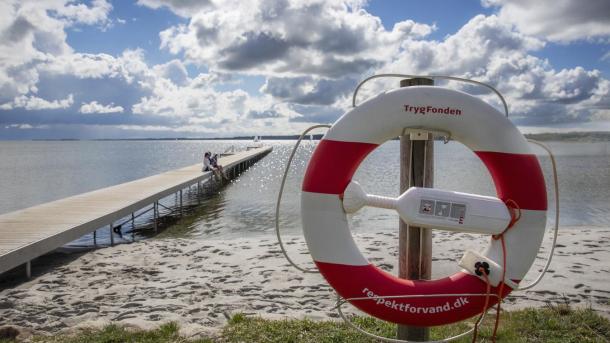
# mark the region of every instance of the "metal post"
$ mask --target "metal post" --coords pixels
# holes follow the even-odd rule
[[[132,240],[135,241],[135,217],[133,211],[131,214],[132,231]]]
[[[154,218],[154,232],[157,233],[158,231],[158,226],[157,222],[158,216],[158,202],[154,202],[153,206]]]
[[[114,244],[114,240],[113,227],[113,223],[111,222],[109,226],[110,226],[110,243],[112,247]]]
[[[400,220],[399,227],[399,277],[405,279],[418,280],[416,279],[427,280],[431,278],[432,235],[431,230],[418,227],[410,226]],[[404,135],[400,137],[400,159],[401,163],[400,174],[400,192],[402,193],[412,186],[423,187],[433,187],[433,153],[434,141],[432,136],[427,133],[424,140],[412,140],[412,136]],[[397,325],[397,338],[412,341],[428,341],[430,336],[429,328]],[[434,80],[425,78],[402,79],[399,86],[404,87],[420,85],[434,85]]]
[[[94,230],[93,234],[93,238],[94,246],[97,247],[97,230]]]
[[[32,275],[31,268],[31,261],[27,261],[26,264],[26,275],[27,279],[30,279]]]

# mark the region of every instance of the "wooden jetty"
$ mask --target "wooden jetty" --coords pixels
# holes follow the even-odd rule
[[[85,193],[5,214],[0,215],[0,274],[19,266],[25,264],[27,276],[31,277],[31,260],[52,251],[85,235],[93,232],[105,226],[109,227],[111,244],[114,244],[113,227],[118,221],[131,215],[132,221],[136,212],[147,207],[153,211],[154,228],[157,229],[157,221],[159,214],[159,200],[173,194],[179,194],[181,208],[182,204],[182,190],[196,184],[199,190],[203,184],[212,180],[214,176],[212,172],[202,172],[202,163],[133,181]],[[272,147],[257,147],[230,155],[221,157],[219,161],[228,176],[233,177],[269,153]]]

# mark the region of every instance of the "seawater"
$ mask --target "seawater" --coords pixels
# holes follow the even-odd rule
[[[204,151],[222,152],[230,148],[245,149],[251,141],[22,141],[0,142],[0,214],[77,194],[137,179],[200,162]],[[274,151],[228,185],[208,193],[204,198],[187,197],[193,206],[191,214],[168,228],[163,235],[167,237],[184,237],[200,239],[225,239],[248,236],[270,236],[274,229],[275,203],[283,171],[294,141],[264,141],[265,145],[273,146]],[[548,142],[557,159],[560,184],[560,222],[562,226],[610,226],[610,142],[583,143]],[[495,196],[495,190],[488,172],[476,156],[461,144],[435,142],[434,183],[437,188]],[[375,150],[361,165],[354,177],[369,193],[397,196],[399,188],[399,141],[390,141]],[[306,165],[317,142],[305,141],[296,154],[286,185],[280,220],[283,230],[289,234],[300,233],[300,186]],[[365,208],[350,218],[354,232],[367,232],[379,230],[397,230],[398,215],[393,211]],[[541,161],[550,191],[552,183],[550,161],[542,149],[534,148]],[[552,222],[554,197],[549,195],[549,226]],[[85,236],[75,243],[88,244],[92,237]],[[150,220],[149,215],[138,218],[140,224]],[[176,199],[169,197],[164,201],[170,207]],[[106,237],[105,230],[100,232],[100,240]]]

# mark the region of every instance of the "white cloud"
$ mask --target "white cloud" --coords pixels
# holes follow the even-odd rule
[[[72,75],[80,79],[91,78],[97,79],[104,78],[122,78],[131,83],[147,75],[150,71],[148,66],[144,60],[144,53],[140,48],[135,50],[126,50],[120,55],[116,57],[102,53],[97,54],[79,53],[75,53],[56,56],[49,56],[45,62],[38,65],[38,71],[55,75]]]
[[[31,129],[35,128],[35,127],[29,124],[13,124],[5,126],[5,128],[10,129],[10,128],[23,129]]]
[[[537,57],[534,53],[544,48],[549,37],[522,29],[501,14],[509,2],[499,1],[499,15],[477,15],[456,32],[438,40],[426,39],[436,26],[405,19],[387,30],[378,18],[366,12],[365,1],[311,0],[306,2],[293,0],[273,1],[269,0],[208,2],[173,0],[140,0],[138,4],[154,8],[165,7],[186,18],[186,24],[170,27],[160,32],[161,48],[176,55],[173,60],[157,65],[147,64],[143,49],[129,49],[118,55],[75,52],[66,42],[66,27],[73,25],[109,25],[108,15],[111,8],[107,1],[97,1],[87,5],[55,0],[50,2],[0,4],[0,110],[9,111],[19,109],[19,116],[29,110],[70,108],[76,98],[81,113],[133,113],[133,116],[87,116],[87,122],[130,130],[193,132],[218,135],[297,132],[310,123],[331,122],[349,106],[349,97],[357,82],[372,73],[397,72],[448,74],[473,78],[497,86],[507,97],[514,118],[527,125],[572,121],[607,120],[610,106],[610,82],[598,71],[578,67],[555,70],[551,62]],[[368,85],[361,96],[396,86],[397,80]],[[260,79],[260,92],[239,89],[240,80]],[[206,72],[189,76],[188,64],[195,64]],[[478,93],[488,101],[497,102],[494,98],[467,86],[466,91]],[[86,83],[97,85],[91,88],[74,86]],[[101,89],[109,93],[97,94]]]
[[[396,23],[391,30],[386,30],[379,19],[363,10],[364,1],[330,1],[314,0],[305,2],[293,0],[277,1],[259,0],[246,2],[234,0],[206,4],[204,9],[184,12],[175,8],[181,1],[155,0],[152,5],[147,1],[139,1],[155,8],[162,5],[175,10],[178,14],[190,17],[189,24],[170,27],[160,33],[161,47],[175,54],[184,54],[188,62],[201,65],[215,71],[245,75],[264,75],[267,79],[262,91],[280,100],[304,104],[334,104],[351,89],[362,75],[370,73],[401,52],[401,45],[406,41],[416,41],[422,39],[435,30],[436,26],[407,20]],[[290,87],[298,83],[298,87]]]
[[[530,54],[545,47],[544,40],[523,32],[498,16],[475,16],[457,32],[439,41],[425,39],[436,27],[408,20],[398,23],[390,30],[386,30],[378,19],[358,7],[351,7],[339,1],[298,3],[293,1],[273,2],[260,1],[247,3],[227,1],[190,14],[189,24],[172,27],[160,33],[163,48],[175,54],[184,53],[188,61],[216,70],[265,76],[266,80],[260,92],[272,96],[272,101],[303,105],[300,120],[320,120],[319,114],[312,110],[322,105],[335,109],[334,113],[347,106],[347,97],[359,79],[370,73],[405,71],[416,73],[448,74],[475,78],[498,86],[509,98],[513,114],[524,122],[584,120],[592,114],[583,102],[598,92],[601,78],[598,72],[577,68],[555,71],[548,62]],[[168,106],[181,95],[168,96],[165,106],[151,107],[151,100],[158,105],[161,101],[159,90],[156,97],[147,98],[137,110],[143,112],[144,104],[148,110],[160,113],[161,109],[168,113],[180,106]],[[271,116],[276,113],[267,108],[251,112],[253,116]],[[182,106],[178,112],[182,114],[190,112]],[[337,118],[335,114],[326,116],[330,120]],[[167,7],[172,8],[173,1],[168,1]],[[178,93],[190,94],[182,89]]]
[[[198,12],[193,12],[188,25],[173,26],[160,33],[161,47],[175,54],[183,52],[188,60],[200,64],[204,64],[215,70],[237,71],[241,73],[283,76],[299,76],[336,77],[347,74],[361,74],[377,66],[398,51],[402,42],[411,39],[419,39],[430,33],[435,27],[409,20],[397,23],[391,31],[385,30],[380,20],[360,8],[361,2],[329,1],[314,0],[306,2],[298,1],[241,1],[233,0],[220,2]],[[173,1],[165,1],[171,9]]]
[[[179,15],[184,17],[188,17],[202,9],[204,9],[212,4],[210,0],[138,0],[137,3],[139,5],[149,7],[154,9],[158,9],[162,7],[167,7],[175,13]]]
[[[398,70],[410,70],[420,72],[448,74],[467,74],[474,75],[479,74],[483,71],[490,61],[499,56],[508,56],[512,54],[541,49],[545,45],[541,41],[511,29],[510,25],[506,25],[495,16],[488,16],[478,15],[473,18],[454,34],[447,37],[442,41],[404,41],[402,51],[390,66]]]
[[[215,91],[210,87],[197,87],[194,80],[182,87],[174,84],[166,79],[157,79],[154,84],[151,96],[142,98],[140,102],[134,105],[132,109],[133,113],[138,114],[153,114],[174,117],[201,117],[214,118],[219,120],[232,118],[245,112],[245,104],[249,96],[245,91],[239,90],[220,92]]]
[[[50,8],[61,18],[65,20],[67,24],[74,24],[76,23],[89,25],[104,24],[108,22],[108,14],[112,9],[112,5],[106,0],[93,0],[90,7],[82,3],[76,3],[65,1],[56,2],[57,6]]]
[[[71,107],[74,101],[73,94],[69,94],[67,98],[63,99],[50,101],[34,96],[27,96],[23,95],[16,98],[11,102],[0,105],[0,109],[7,110],[21,108],[28,110],[42,110],[63,109]]]
[[[66,43],[66,34],[64,29],[68,26],[77,24],[92,25],[106,25],[108,21],[108,15],[112,7],[106,0],[94,0],[90,6],[65,0],[31,1],[9,1],[0,2],[0,103],[16,97],[37,91],[36,85],[39,80],[38,66],[53,59],[68,58],[73,52],[72,48]]]
[[[574,121],[585,121],[593,118],[593,109],[602,106],[610,98],[610,94],[604,85],[607,81],[595,70],[586,70],[580,67],[558,70],[553,69],[549,61],[533,56],[531,52],[544,47],[544,42],[523,33],[497,16],[486,16],[480,15],[473,18],[457,32],[441,41],[411,41],[404,44],[402,53],[395,59],[380,69],[384,72],[409,71],[413,73],[446,74],[471,78],[488,83],[498,88],[508,100],[513,119],[522,124],[533,124]],[[497,98],[482,93],[485,99],[499,105]],[[464,87],[469,92],[480,93],[480,91],[472,87]],[[396,80],[391,80],[395,83],[381,83],[384,87],[396,85]],[[368,94],[378,92],[379,88],[372,87]]]
[[[610,1],[604,0],[588,0],[584,1],[564,0],[539,0],[535,1],[523,0],[483,0],[482,3],[487,6],[500,6],[499,16],[504,21],[516,25],[521,32],[542,37],[551,41],[567,43],[578,39],[594,39],[599,38],[607,40],[610,36]]]
[[[182,85],[186,83],[188,79],[188,73],[184,65],[181,60],[175,59],[164,64],[157,65],[152,68],[155,73],[161,77],[168,79],[177,85]]]
[[[124,112],[123,106],[116,106],[112,103],[105,105],[100,104],[96,101],[93,101],[89,103],[83,103],[78,112],[86,114],[109,113],[120,113]]]

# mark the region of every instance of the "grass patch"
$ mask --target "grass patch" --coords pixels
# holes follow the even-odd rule
[[[575,310],[558,305],[540,309],[529,309],[503,313],[497,337],[497,342],[579,342],[610,342],[610,321],[600,316],[590,309]],[[326,321],[316,322],[309,320],[283,320],[271,321],[258,318],[246,318],[240,315],[237,321],[232,320],[223,330],[221,336],[217,338],[217,342],[318,342],[375,342],[375,341],[353,330],[343,323]],[[367,317],[353,317],[354,323],[365,330],[384,337],[394,338],[396,330],[395,325]],[[451,325],[431,328],[431,340],[438,340],[459,334],[471,328],[474,320]],[[493,315],[489,315],[479,332],[479,342],[490,342],[494,323]],[[472,337],[468,336],[455,342],[471,342]]]
[[[100,330],[83,330],[73,335],[61,335],[49,337],[38,336],[33,338],[33,342],[47,342],[51,343],[62,342],[72,343],[81,342],[102,343],[135,342],[151,343],[164,342],[191,342],[195,343],[212,342],[225,343],[258,342],[313,342],[341,343],[376,342],[340,322],[287,319],[283,320],[267,320],[257,317],[248,317],[243,314],[235,314],[217,336],[197,339],[189,339],[179,335],[179,326],[174,323],[165,324],[154,330],[147,331],[130,329],[112,324]],[[600,316],[590,309],[573,309],[558,305],[549,306],[538,309],[528,309],[503,313],[497,338],[498,342],[610,342],[610,321]],[[354,324],[383,337],[394,337],[396,329],[395,325],[367,317],[353,317]],[[431,328],[431,339],[441,339],[461,333],[472,327],[473,320],[447,326]],[[493,319],[491,314],[480,330],[478,342],[489,342],[493,327]],[[457,342],[470,342],[472,337],[468,336]],[[14,341],[0,339],[0,343]]]
[[[107,326],[100,330],[85,329],[73,335],[61,335],[48,337],[42,336],[34,337],[31,342],[44,343],[80,343],[84,342],[91,343],[125,343],[129,342],[146,343],[176,342],[179,343],[184,342],[203,343],[214,342],[208,338],[194,340],[190,340],[179,335],[179,326],[175,323],[167,323],[154,330],[135,330],[113,324]]]

